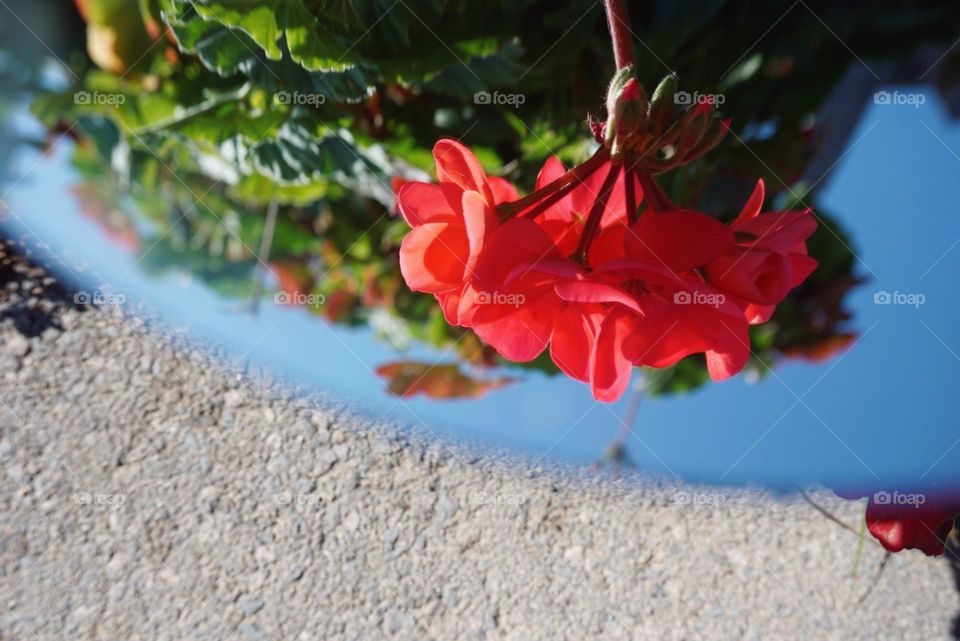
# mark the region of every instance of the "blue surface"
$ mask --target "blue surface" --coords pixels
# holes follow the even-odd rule
[[[870,105],[818,202],[849,230],[859,257],[857,273],[872,280],[854,291],[850,301],[860,339],[848,352],[821,364],[789,361],[755,385],[741,376],[685,396],[644,400],[629,446],[630,459],[645,471],[696,481],[761,484],[782,489],[819,481],[842,486],[924,487],[931,484],[960,485],[960,442],[956,406],[960,361],[957,276],[960,263],[960,127],[948,121],[933,91],[923,105]],[[174,325],[188,324],[199,338],[219,344],[292,377],[353,401],[372,418],[391,417],[446,437],[474,439],[522,452],[535,461],[594,462],[615,436],[630,395],[613,405],[594,403],[586,387],[569,379],[516,370],[505,370],[523,381],[474,400],[398,399],[388,395],[374,368],[399,357],[452,363],[455,355],[415,346],[401,356],[369,330],[329,325],[303,310],[264,305],[257,317],[240,311],[238,302],[219,298],[194,280],[174,275],[155,280],[138,269],[135,256],[105,242],[99,227],[79,215],[70,187],[69,146],[63,142],[53,156],[41,159],[25,152],[18,160],[24,176],[3,198],[13,214],[6,232],[46,241],[57,256],[81,259],[117,290],[146,301]],[[924,295],[923,305],[875,304],[876,291]],[[99,283],[82,283],[91,291]]]

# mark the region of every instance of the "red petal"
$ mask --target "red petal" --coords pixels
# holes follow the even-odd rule
[[[767,322],[772,316],[776,309],[776,305],[761,305],[751,303],[746,306],[744,314],[745,320],[751,325],[761,324]]]
[[[582,218],[586,218],[593,205],[598,198],[604,182],[609,172],[612,168],[610,161],[604,163],[591,174],[579,185],[570,192],[570,205],[573,211]],[[612,200],[617,189],[614,189],[610,196]],[[610,209],[609,202],[606,210]],[[622,189],[620,190],[622,202]]]
[[[645,365],[658,368],[670,366],[691,354],[704,351],[712,345],[709,335],[700,329],[698,321],[694,318],[695,312],[672,305],[648,303],[644,305],[645,315],[636,319],[634,332],[624,346],[625,355],[636,365]]]
[[[590,383],[594,398],[601,401],[613,402],[619,399],[629,386],[633,363],[623,354],[623,343],[633,330],[631,318],[628,313],[613,312],[602,321],[598,330],[596,340],[590,358]]]
[[[480,192],[487,202],[494,203],[492,193],[487,181],[487,176],[481,165],[472,152],[459,142],[449,139],[442,139],[434,145],[433,153],[436,164],[438,181],[449,182],[459,185],[462,189]]]
[[[485,304],[478,306],[472,321],[473,331],[506,359],[516,362],[532,361],[544,351],[552,333],[556,316],[559,310],[560,303],[554,296],[544,296],[533,300],[528,299],[516,305],[500,304]]]
[[[762,208],[765,196],[765,185],[763,180],[759,179],[755,188],[744,207],[732,225],[736,227],[740,224],[758,216]]]
[[[444,292],[461,286],[465,264],[464,259],[469,251],[466,235],[462,226],[445,223],[427,223],[411,230],[403,240],[400,251],[400,262],[401,272],[408,286],[411,290],[435,293]]]
[[[463,220],[469,247],[469,251],[464,271],[468,278],[473,272],[478,259],[497,223],[497,218],[480,193],[473,191],[465,191],[462,195]]]
[[[675,211],[662,213],[647,211],[632,228],[625,241],[627,255],[639,259],[656,260],[675,272],[684,272],[703,265],[727,252],[733,246],[734,238],[732,232],[718,221],[704,214],[690,211]]]
[[[737,227],[737,231],[747,232],[757,237],[752,246],[769,250],[782,254],[790,253],[796,245],[809,237],[816,230],[817,222],[809,212],[774,212],[761,215]]]
[[[872,535],[877,538],[888,551],[897,552],[906,549],[918,549],[931,556],[943,554],[945,540],[953,525],[953,520],[960,508],[955,505],[946,505],[878,504],[872,497],[867,507],[866,520],[867,526]]]
[[[808,277],[813,273],[818,265],[816,260],[804,254],[790,254],[787,257],[791,273],[791,278],[790,285],[791,289],[801,284]]]
[[[538,175],[536,180],[535,189],[539,190],[562,176],[566,171],[561,161],[555,156],[550,156],[545,162]]]
[[[588,260],[589,264],[593,266],[600,266],[614,260],[625,258],[625,244],[626,238],[629,233],[629,228],[625,225],[614,224],[601,231],[590,246]]]
[[[638,313],[643,313],[636,299],[619,287],[599,281],[578,279],[579,280],[564,280],[556,282],[555,289],[558,296],[564,300],[571,302],[586,303],[617,303]]]
[[[752,303],[767,304],[778,304],[788,290],[786,284],[787,274],[781,272],[783,263],[777,255],[762,251],[755,251],[748,249],[736,250],[709,263],[704,268],[704,272],[710,282],[724,292]],[[775,283],[773,276],[778,276],[784,283],[779,287],[772,287]],[[761,287],[760,278],[764,276],[764,284],[768,287]]]
[[[739,373],[745,367],[750,355],[750,341],[746,323],[742,321],[736,322],[720,319],[720,323],[729,331],[725,338],[722,333],[715,346],[712,350],[706,352],[706,359],[709,375],[713,381],[722,381]]]
[[[487,181],[492,193],[494,206],[498,205],[505,202],[511,202],[519,199],[519,195],[514,185],[502,177],[496,176],[487,177]]]
[[[451,325],[461,325],[458,310],[461,299],[461,292],[456,290],[448,293],[434,295],[440,305],[447,323]]]
[[[398,191],[397,200],[400,211],[404,218],[411,227],[416,227],[428,222],[437,222],[451,219],[460,213],[460,190],[452,185],[439,185],[428,183],[411,181],[403,184]]]
[[[564,305],[557,316],[550,344],[550,352],[553,362],[565,373],[574,379],[586,382],[589,378],[590,356],[595,336],[595,328],[590,316],[578,308],[580,306]]]
[[[551,240],[535,222],[526,218],[515,218],[498,227],[488,239],[490,249],[478,262],[474,271],[477,286],[482,289],[497,290],[516,266],[525,264],[524,271],[529,271],[534,264],[544,260],[560,258]]]

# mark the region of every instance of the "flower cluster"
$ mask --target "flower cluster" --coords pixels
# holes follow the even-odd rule
[[[817,263],[807,255],[805,241],[817,226],[809,211],[760,213],[765,194],[761,181],[738,217],[727,226],[706,214],[674,207],[646,171],[631,163],[631,155],[614,156],[603,146],[587,161],[567,172],[557,158],[548,159],[538,177],[535,192],[523,199],[506,179],[487,175],[471,151],[454,140],[442,140],[434,147],[438,183],[409,182],[398,185],[398,208],[411,228],[400,249],[400,267],[409,288],[435,295],[448,323],[469,328],[509,361],[530,361],[548,349],[553,362],[570,377],[588,383],[596,399],[613,402],[626,391],[633,366],[666,367],[691,354],[704,353],[711,379],[723,380],[741,371],[750,356],[748,325],[768,321],[776,305],[812,272]]]

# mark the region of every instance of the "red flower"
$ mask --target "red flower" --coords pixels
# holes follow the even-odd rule
[[[729,226],[735,235],[736,244],[730,251],[707,264],[704,271],[710,282],[734,298],[743,301],[747,320],[752,324],[766,322],[771,317],[776,305],[784,299],[790,290],[802,283],[816,268],[818,262],[807,255],[805,240],[816,230],[816,222],[810,211],[768,213],[760,215],[764,197],[764,182],[760,180],[743,210]]]
[[[460,143],[450,140],[440,140],[433,149],[439,184],[407,181],[400,186],[397,196],[399,210],[413,230],[405,237],[400,250],[400,268],[407,285],[413,290],[434,294],[440,303],[449,322],[456,324],[460,294],[469,278],[480,254],[497,223],[496,204],[518,198],[516,190],[506,181],[497,177],[488,177],[474,155]]]
[[[413,229],[403,241],[400,256],[402,274],[410,289],[432,293],[442,305],[447,322],[469,328],[508,360],[519,362],[535,359],[549,346],[551,358],[568,376],[589,383],[595,399],[614,402],[627,388],[633,366],[666,367],[691,354],[704,353],[711,379],[722,380],[740,372],[751,353],[747,321],[765,320],[790,289],[800,283],[817,264],[807,256],[804,241],[816,227],[808,211],[758,215],[763,198],[762,181],[737,220],[728,227],[706,214],[677,209],[649,176],[603,149],[584,163],[567,172],[555,157],[548,160],[539,174],[536,192],[522,199],[505,180],[486,176],[475,157],[461,144],[443,139],[434,148],[439,184],[408,182],[398,188],[398,207]],[[638,217],[643,185],[649,193],[646,211]]]
[[[623,258],[614,256],[595,268],[591,276],[557,285],[560,295],[567,300],[585,303],[606,303],[606,311],[598,327],[590,361],[590,381],[595,399],[611,401],[618,399],[627,388],[632,366],[668,367],[692,353],[706,353],[709,372],[714,380],[726,379],[743,369],[749,355],[749,340],[741,308],[727,301],[722,293],[704,282],[694,270],[728,250],[733,241],[732,235],[721,223],[701,213],[684,211],[662,212],[648,211],[625,234]]]
[[[913,503],[879,503],[875,500],[882,494],[890,498],[890,493],[879,493],[871,497],[866,514],[867,529],[888,551],[898,552],[904,549],[917,549],[929,556],[936,556],[944,553],[946,539],[954,525],[954,518],[960,515],[960,499],[933,498],[920,504]]]
[[[905,549],[917,549],[929,556],[937,556],[944,553],[946,540],[954,525],[954,521],[960,514],[960,500],[958,496],[880,491],[870,495],[866,513],[866,523],[869,531],[889,552],[899,552]],[[847,491],[833,490],[843,498],[854,500],[864,497],[866,493],[862,491]]]
[[[489,248],[478,261],[473,288],[463,296],[460,319],[510,361],[526,361],[537,357],[549,344],[552,361],[572,378],[590,382],[595,399],[610,401],[618,399],[628,386],[633,365],[665,367],[692,353],[706,352],[710,374],[718,381],[741,371],[749,355],[749,343],[742,308],[725,301],[723,294],[703,281],[693,270],[730,250],[734,235],[714,218],[695,212],[679,211],[664,213],[648,211],[629,229],[624,214],[613,215],[590,254],[589,269],[568,259],[555,243],[566,234],[562,225],[553,226],[556,236],[524,217],[505,222],[491,237]],[[582,224],[575,216],[565,220],[567,229]]]

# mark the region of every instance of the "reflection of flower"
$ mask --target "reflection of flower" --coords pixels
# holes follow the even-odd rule
[[[128,251],[136,251],[140,245],[140,239],[136,230],[119,207],[110,201],[109,196],[92,184],[81,184],[70,187],[71,193],[77,198],[80,213],[95,222],[101,229],[107,240]]]
[[[822,362],[847,349],[857,340],[857,334],[849,332],[834,334],[801,343],[795,343],[784,347],[780,350],[785,356],[799,358],[812,362]]]
[[[522,198],[505,182],[492,183],[468,149],[451,141],[440,141],[435,149],[440,184],[404,183],[398,193],[399,208],[412,228],[401,248],[401,268],[409,288],[435,294],[449,323],[470,328],[509,361],[524,362],[537,358],[549,345],[552,361],[570,377],[589,383],[595,399],[616,401],[628,387],[632,366],[669,367],[690,354],[704,353],[711,378],[719,381],[734,375],[744,367],[751,352],[747,324],[767,321],[775,306],[817,266],[806,254],[805,240],[817,226],[809,212],[759,214],[764,195],[761,181],[740,216],[728,227],[702,213],[678,209],[630,159],[615,160],[602,148],[588,161],[566,172],[556,159],[549,159],[540,173],[535,194]],[[647,211],[637,216],[641,198],[647,201]]]
[[[487,391],[510,384],[514,379],[507,377],[488,379],[476,378],[462,372],[456,364],[435,364],[410,361],[401,361],[383,365],[377,368],[376,373],[387,380],[388,388],[392,394],[402,397],[408,397],[422,394],[433,399],[471,398],[483,396]]]
[[[292,298],[296,298],[306,292],[310,292],[313,285],[313,280],[308,272],[291,261],[273,261],[268,264],[270,270],[274,277],[281,292],[285,293]]]

